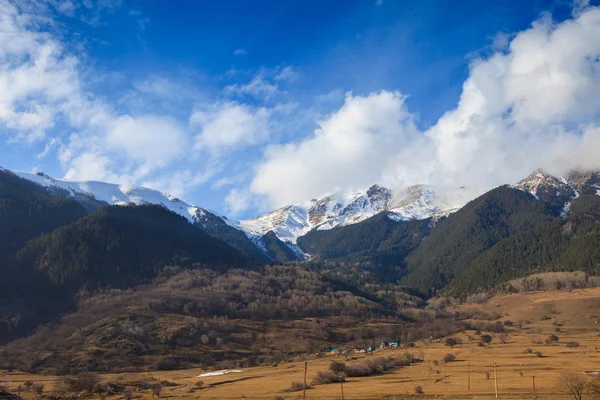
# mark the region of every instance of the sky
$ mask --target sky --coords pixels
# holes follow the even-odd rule
[[[595,1],[497,0],[493,1],[395,0],[204,1],[114,0],[0,0],[0,166],[17,171],[42,172],[57,178],[143,185],[169,193],[189,202],[238,218],[248,218],[278,207],[342,191],[360,190],[377,183],[395,189],[417,184],[473,188],[476,192],[519,180],[540,167],[558,175],[572,168],[600,168],[600,9]]]

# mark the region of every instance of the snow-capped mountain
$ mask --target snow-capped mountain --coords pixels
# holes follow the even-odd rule
[[[530,193],[540,200],[557,208],[562,208],[564,216],[568,213],[571,200],[585,194],[595,194],[600,195],[600,171],[592,171],[574,170],[570,172],[565,176],[556,177],[547,173],[542,170],[537,170],[516,184],[515,187],[519,189]]]
[[[171,195],[155,190],[137,186],[127,185],[122,185],[93,181],[81,181],[81,182],[56,179],[42,173],[37,174],[11,171],[16,175],[22,178],[36,183],[47,188],[52,191],[63,191],[66,195],[74,197],[80,200],[85,199],[98,202],[101,205],[105,204],[110,205],[121,205],[134,204],[138,205],[149,204],[159,204],[172,211],[185,217],[191,222],[197,222],[206,213],[215,213],[187,203]]]
[[[297,243],[297,239],[312,230],[325,230],[358,223],[381,212],[388,212],[388,217],[395,221],[423,220],[430,218],[437,219],[452,213],[484,191],[469,191],[464,188],[443,188],[426,185],[415,185],[396,191],[377,185],[372,186],[366,190],[352,193],[339,193],[281,208],[255,218],[240,221],[232,220],[213,211],[193,205],[165,193],[143,187],[91,181],[80,182],[56,179],[42,173],[12,172],[20,177],[45,187],[56,195],[73,197],[91,210],[103,205],[158,204],[182,216],[201,227],[208,233],[226,242],[239,250],[256,258],[277,259],[275,248],[284,245],[273,242],[280,240],[300,259],[305,255]],[[600,171],[574,171],[563,177],[555,177],[541,170],[538,170],[512,187],[531,193],[537,198],[561,210],[565,216],[568,212],[571,200],[583,194],[600,194]]]
[[[409,187],[395,194],[389,189],[375,184],[363,192],[338,194],[327,196],[321,199],[315,199],[294,205],[284,207],[261,216],[239,222],[241,227],[249,234],[261,236],[272,230],[283,242],[295,244],[298,237],[302,236],[313,229],[324,230],[360,222],[382,211],[390,211],[389,218],[400,221],[424,219],[446,215],[461,207],[464,203],[460,199],[464,196],[456,195],[450,195],[452,191],[438,189],[431,186],[419,185]],[[462,190],[454,190],[458,193]]]

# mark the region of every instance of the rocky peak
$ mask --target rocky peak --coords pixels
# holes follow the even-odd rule
[[[392,197],[392,191],[384,187],[377,185],[373,185],[367,190],[366,194],[373,209],[378,212],[389,209],[389,207]]]
[[[540,200],[560,209],[573,198],[577,196],[577,191],[566,182],[541,170],[537,170],[516,184],[515,186],[522,190],[530,193],[535,196]]]
[[[573,170],[568,174],[566,179],[569,184],[576,189],[579,194],[600,194],[600,170]]]

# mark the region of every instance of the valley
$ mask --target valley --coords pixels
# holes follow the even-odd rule
[[[533,398],[533,376],[535,376],[536,394],[538,398],[571,398],[560,385],[560,377],[566,374],[580,374],[584,371],[596,371],[600,358],[597,320],[600,315],[600,288],[551,291],[497,295],[480,304],[459,304],[447,307],[450,312],[472,313],[474,322],[489,323],[501,322],[505,329],[502,333],[468,330],[451,335],[463,342],[451,348],[445,344],[445,338],[433,340],[416,340],[410,347],[405,343],[398,349],[377,350],[371,355],[349,353],[341,356],[293,357],[275,364],[257,367],[232,367],[233,372],[221,375],[197,377],[207,372],[203,368],[135,373],[101,374],[102,380],[136,388],[142,382],[152,383],[166,380],[161,397],[166,398],[215,399],[302,399],[302,392],[285,392],[293,382],[303,382],[304,360],[308,363],[307,382],[313,381],[319,371],[326,371],[333,360],[355,365],[379,358],[402,358],[409,352],[416,360],[410,365],[395,368],[369,377],[348,377],[344,383],[344,399],[454,398],[490,399],[495,397],[493,364],[497,364],[497,381],[499,398]],[[61,378],[50,375],[38,375],[2,371],[1,376],[13,392],[27,380],[44,384],[44,390],[50,393],[57,388],[55,382]],[[307,390],[307,399],[341,399],[340,383],[315,385]],[[134,398],[152,398],[151,389],[134,391]],[[479,338],[487,334],[492,335],[492,342],[482,347],[478,346]],[[559,340],[548,345],[543,342],[549,335],[556,335]],[[449,353],[455,355],[456,360],[444,364],[443,359]],[[25,398],[33,397],[32,392],[22,391]],[[422,394],[414,393],[417,386],[422,388]],[[107,398],[121,398],[123,394],[115,394]],[[569,347],[568,343],[578,343],[578,347]],[[203,382],[202,389],[197,386],[198,380]]]

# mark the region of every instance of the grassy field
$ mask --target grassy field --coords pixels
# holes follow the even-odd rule
[[[321,371],[326,371],[333,358],[353,365],[375,357],[399,356],[407,351],[424,360],[411,366],[394,369],[372,377],[350,378],[343,384],[345,399],[388,399],[413,397],[428,398],[465,398],[482,399],[495,397],[494,363],[497,367],[497,385],[500,398],[533,398],[533,376],[535,376],[536,395],[541,398],[569,398],[560,392],[558,381],[562,374],[600,370],[600,338],[597,334],[600,311],[600,289],[506,295],[495,297],[483,304],[462,305],[455,307],[453,311],[481,311],[500,314],[499,321],[512,320],[516,326],[508,327],[506,344],[500,343],[499,334],[493,334],[493,342],[485,347],[478,346],[479,338],[473,330],[457,334],[463,343],[453,348],[446,347],[443,340],[417,342],[416,347],[381,350],[369,355],[365,354],[308,359],[308,383]],[[199,378],[202,370],[184,370],[164,372],[103,375],[104,380],[125,384],[143,381],[170,381],[176,386],[165,386],[161,398],[237,399],[275,399],[277,395],[287,399],[302,399],[302,392],[286,393],[292,382],[303,382],[304,360],[293,361],[275,366],[248,368],[239,373]],[[0,372],[0,379],[14,392],[27,380],[43,383],[46,391],[51,391],[56,380],[55,376],[35,376],[14,372]],[[307,399],[341,399],[341,386],[337,384],[317,385],[307,390]],[[559,342],[551,345],[535,343],[544,342],[552,333],[559,337]],[[151,398],[151,390],[135,391],[135,398]],[[441,361],[448,352],[454,354],[458,360],[446,364]],[[579,347],[566,347],[565,342],[579,342]],[[204,381],[204,388],[196,389],[195,382]],[[421,386],[423,394],[415,395],[416,386]],[[33,397],[33,393],[25,391],[21,394],[27,398]],[[123,395],[116,395],[109,398],[120,399]]]

